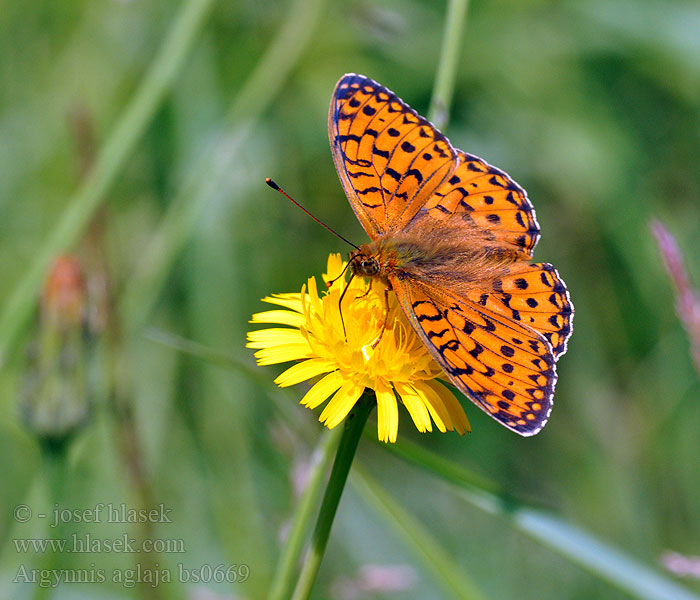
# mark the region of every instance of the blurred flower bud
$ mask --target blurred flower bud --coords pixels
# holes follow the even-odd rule
[[[93,336],[87,326],[88,298],[84,275],[77,259],[69,255],[58,257],[51,268],[44,287],[40,304],[40,313],[34,340],[30,343],[27,362],[20,397],[20,409],[26,425],[45,442],[59,443],[66,440],[85,423],[89,416],[90,408],[88,378],[88,366],[93,344]]]
[[[70,255],[59,256],[55,261],[47,278],[43,291],[41,302],[41,318],[44,323],[62,330],[66,331],[82,324],[86,313],[86,286],[81,268],[76,258]]]

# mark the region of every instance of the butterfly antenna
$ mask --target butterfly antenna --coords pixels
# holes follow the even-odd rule
[[[331,287],[335,282],[343,277],[350,266],[353,259],[352,257],[345,265],[341,272],[337,277],[330,280],[326,283],[327,287]]]
[[[278,191],[304,212],[310,217],[330,232],[357,250],[360,248],[354,244],[317,218],[299,203],[290,196],[271,179],[266,177],[266,184],[273,189]]]

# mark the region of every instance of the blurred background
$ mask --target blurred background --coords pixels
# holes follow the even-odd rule
[[[65,0],[56,2],[4,3],[0,16],[0,394],[0,593],[3,598],[264,598],[321,428],[314,413],[295,405],[306,389],[277,390],[269,383],[283,368],[257,368],[244,344],[250,315],[265,308],[259,299],[273,292],[298,292],[307,277],[324,272],[328,253],[348,250],[263,182],[270,176],[320,218],[357,244],[367,239],[341,190],[328,147],[327,112],[333,85],[346,71],[365,74],[388,86],[423,115],[428,111],[443,36],[444,4],[427,0],[345,1]],[[529,191],[543,233],[534,258],[555,264],[568,286],[577,312],[568,352],[560,361],[555,407],[549,425],[533,440],[516,437],[464,400],[474,433],[420,435],[402,411],[399,438],[413,441],[557,515],[700,594],[700,387],[688,332],[676,313],[676,297],[648,224],[653,217],[664,222],[685,255],[691,279],[700,284],[700,7],[696,1],[471,1],[447,133],[453,144],[504,169]],[[356,459],[433,537],[486,598],[629,598],[628,594],[519,532],[509,521],[470,505],[445,482],[365,439]],[[357,485],[345,490],[314,598],[450,598],[454,596]],[[52,552],[17,545],[16,540],[88,535],[97,540],[129,537],[162,541],[153,552]],[[130,508],[162,505],[170,517],[141,524],[81,522],[70,513],[60,527],[50,527],[55,507],[83,511],[101,503]],[[90,581],[45,588],[31,582],[31,569],[83,570]],[[202,565],[236,565],[238,583],[184,581],[177,568],[202,574]],[[137,568],[172,572],[170,585],[112,580]]]

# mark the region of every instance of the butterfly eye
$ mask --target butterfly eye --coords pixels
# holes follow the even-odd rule
[[[358,272],[365,276],[371,276],[376,275],[379,271],[379,265],[376,259],[372,258],[360,260]]]

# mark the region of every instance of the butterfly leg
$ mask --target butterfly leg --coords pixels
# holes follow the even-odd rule
[[[371,279],[369,281],[369,285],[364,293],[357,297],[357,299],[359,299],[367,297],[372,290],[373,281],[375,280]]]
[[[347,341],[347,335],[342,309],[342,302],[345,295],[350,286],[351,281],[355,277],[355,273],[352,272],[349,280],[343,289],[339,299],[339,309],[342,327],[343,327],[343,332],[345,340]]]
[[[387,328],[390,309],[389,307],[388,294],[392,288],[387,286],[384,290],[384,294],[385,306],[386,309],[384,323],[381,329],[380,333],[378,337],[372,344],[372,349],[375,349],[380,342],[383,336],[385,329]]]

